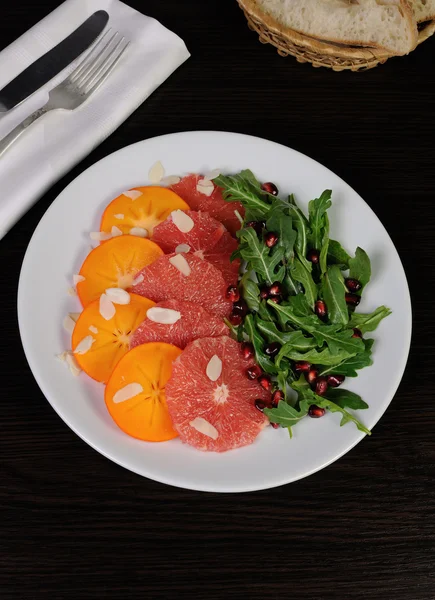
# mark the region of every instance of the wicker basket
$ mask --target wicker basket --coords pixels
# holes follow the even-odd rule
[[[326,67],[337,71],[350,70],[355,72],[368,70],[386,62],[392,55],[385,51],[374,48],[349,46],[331,43],[316,39],[286,28],[282,28],[274,21],[257,8],[256,4],[248,0],[237,0],[247,19],[249,28],[258,33],[260,42],[264,44],[270,43],[276,47],[278,52],[282,56],[292,55],[301,63],[309,62],[315,67]],[[422,25],[419,34],[419,43],[423,42],[435,32],[435,20]]]

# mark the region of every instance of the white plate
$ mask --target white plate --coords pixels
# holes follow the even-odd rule
[[[249,167],[260,180],[275,182],[283,195],[293,192],[303,208],[326,188],[333,189],[333,206],[330,211],[331,235],[352,252],[359,245],[367,251],[372,261],[373,276],[359,309],[366,313],[383,303],[394,311],[375,331],[374,365],[362,371],[358,378],[346,380],[346,387],[360,394],[371,407],[357,414],[367,427],[373,428],[388,406],[401,380],[409,351],[411,332],[411,303],[406,278],[399,257],[389,236],[376,216],[359,195],[337,176],[315,161],[293,150],[259,138],[224,132],[188,132],[153,138],[125,148],[105,158],[84,172],[63,191],[45,214],[32,237],[23,263],[19,286],[18,301],[19,326],[25,352],[31,369],[41,389],[55,410],[74,432],[105,456],[136,473],[167,484],[197,490],[219,492],[239,492],[269,488],[294,481],[321,469],[343,455],[365,436],[350,423],[341,428],[339,414],[330,414],[319,420],[306,418],[294,428],[294,438],[290,441],[287,431],[267,428],[251,446],[221,454],[203,453],[174,440],[166,443],[147,443],[128,437],[114,424],[105,407],[102,387],[83,374],[76,378],[54,356],[68,348],[68,334],[62,330],[62,321],[67,312],[80,310],[78,299],[67,296],[67,290],[90,248],[89,231],[97,231],[102,210],[110,200],[127,188],[147,184],[148,169],[160,159],[168,174],[209,171],[215,167],[230,173]]]

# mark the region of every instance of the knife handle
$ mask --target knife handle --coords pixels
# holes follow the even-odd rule
[[[51,109],[48,109],[44,106],[37,110],[25,119],[0,141],[0,158],[6,151],[24,132],[29,126]]]

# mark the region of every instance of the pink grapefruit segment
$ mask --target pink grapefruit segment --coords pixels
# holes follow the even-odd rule
[[[189,246],[192,253],[201,258],[205,259],[221,271],[228,285],[237,283],[240,260],[230,261],[230,256],[238,247],[237,241],[229,234],[224,225],[207,213],[195,211],[187,211],[186,213],[192,220],[194,224],[189,232],[183,233],[175,224],[170,216],[163,222],[154,228],[153,241],[158,244],[165,253],[173,253],[179,245],[184,244]]]
[[[155,307],[173,310],[179,312],[181,316],[179,320],[172,324],[166,324],[158,323],[146,318],[134,332],[130,341],[130,347],[133,348],[141,344],[152,342],[163,342],[175,345],[179,348],[183,349],[190,343],[196,339],[203,337],[216,337],[230,334],[229,330],[222,320],[210,314],[200,306],[192,302],[176,300],[169,300],[158,303]]]
[[[214,338],[201,338],[188,345],[184,351],[174,362],[171,377],[166,385],[166,400],[172,422],[182,441],[201,450],[221,452],[253,443],[258,434],[269,422],[266,416],[255,408],[254,402],[257,398],[270,403],[270,393],[263,389],[258,382],[247,379],[245,372],[247,367],[252,366],[253,362],[242,359],[239,343],[226,336]],[[214,355],[222,361],[222,371],[216,381],[211,381],[207,374],[207,366]]]
[[[185,254],[175,254],[165,255],[143,269],[136,278],[143,280],[132,288],[133,292],[157,302],[173,299],[194,302],[212,314],[221,318],[228,317],[232,308],[232,303],[225,296],[227,285],[221,272],[207,261],[189,253]],[[184,274],[170,262],[175,257],[184,257],[191,274]]]
[[[222,223],[233,236],[240,227],[240,222],[235,213],[236,209],[243,218],[244,215],[244,208],[239,202],[226,202],[223,198],[221,188],[215,186],[213,193],[209,196],[198,190],[197,187],[198,181],[202,179],[202,175],[190,174],[181,179],[179,183],[173,185],[171,189],[187,203],[191,210],[207,212],[213,217]]]

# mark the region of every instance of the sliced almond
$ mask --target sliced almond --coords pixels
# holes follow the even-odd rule
[[[68,333],[72,334],[74,330],[75,326],[75,321],[70,317],[72,316],[68,315],[63,319],[63,327]]]
[[[219,433],[215,427],[209,422],[205,419],[201,417],[197,417],[188,424],[199,432],[215,440],[219,437]]]
[[[91,325],[88,329],[90,329],[88,330],[95,334],[98,334],[98,330],[99,331],[95,326]]]
[[[212,181],[204,179],[200,179],[197,184],[196,188],[198,192],[202,193],[207,196],[211,196],[214,190],[214,185]]]
[[[77,312],[71,312],[70,314],[69,312],[69,317],[76,323],[81,313]]]
[[[144,228],[138,227],[134,227],[130,229],[129,234],[135,236],[144,238],[148,237],[148,231]]]
[[[120,220],[124,219],[125,215],[122,213],[117,213],[119,214],[115,214],[114,217],[119,220]]]
[[[163,178],[160,183],[163,185],[170,186],[177,184],[181,181],[181,178],[179,176],[175,176],[171,175]]]
[[[177,254],[182,253],[188,253],[190,250],[191,249],[189,245],[185,244],[181,243],[183,244],[179,244],[175,249],[175,253]]]
[[[206,374],[209,379],[213,382],[217,380],[220,376],[222,372],[222,361],[217,355],[213,355],[207,365],[206,370]]]
[[[189,264],[185,258],[182,254],[177,254],[177,255],[170,258],[169,261],[176,269],[186,277],[190,275],[191,273],[191,269]]]
[[[135,200],[143,195],[143,192],[142,192],[138,190],[132,189],[130,190],[129,190],[122,192],[122,195],[128,197],[134,201]]]
[[[164,168],[161,162],[157,161],[150,169],[148,175],[148,177],[151,183],[160,183],[164,176],[165,172]]]
[[[95,338],[94,338],[90,335],[82,339],[76,347],[74,351],[74,353],[79,354],[84,354],[88,352],[92,346],[95,341]]]
[[[192,230],[194,226],[194,222],[192,218],[183,211],[179,209],[172,211],[171,216],[174,225],[178,228],[180,232],[184,233],[188,233]]]
[[[61,353],[56,355],[56,357],[59,361],[64,362],[66,361],[66,357],[68,353],[69,352],[65,351]]]
[[[78,376],[80,374],[81,370],[81,369],[73,354],[71,352],[67,352],[66,354],[66,358],[65,359],[70,371],[74,376]]]
[[[129,383],[115,393],[112,399],[114,403],[120,403],[131,399],[143,392],[143,388],[141,384],[137,383]]]
[[[130,303],[130,294],[126,290],[119,288],[109,288],[104,291],[106,296],[112,303],[120,305],[126,305]]]
[[[111,300],[109,299],[105,293],[100,296],[99,307],[99,311],[101,315],[104,319],[108,321],[114,317],[116,313],[115,307]]]
[[[132,285],[135,286],[143,282],[144,278],[143,274],[140,274],[133,280]]]
[[[67,291],[68,295],[71,296],[77,296],[77,292],[75,288],[76,287],[69,287]]]
[[[105,241],[112,238],[112,234],[107,232],[97,231],[99,232],[91,232],[90,234],[90,238],[95,241]]]
[[[73,277],[73,282],[75,287],[79,282],[85,281],[85,277],[81,275],[77,274],[74,274]]]
[[[156,323],[165,324],[173,324],[181,319],[181,312],[171,309],[164,308],[158,307],[153,307],[147,310],[147,318],[152,321]]]
[[[211,172],[206,175],[205,175],[203,179],[206,180],[210,181],[216,178],[221,174],[219,169],[213,169]]]
[[[118,227],[114,225],[111,229],[111,233],[112,237],[116,237],[124,235],[123,234],[122,230],[118,228]]]

